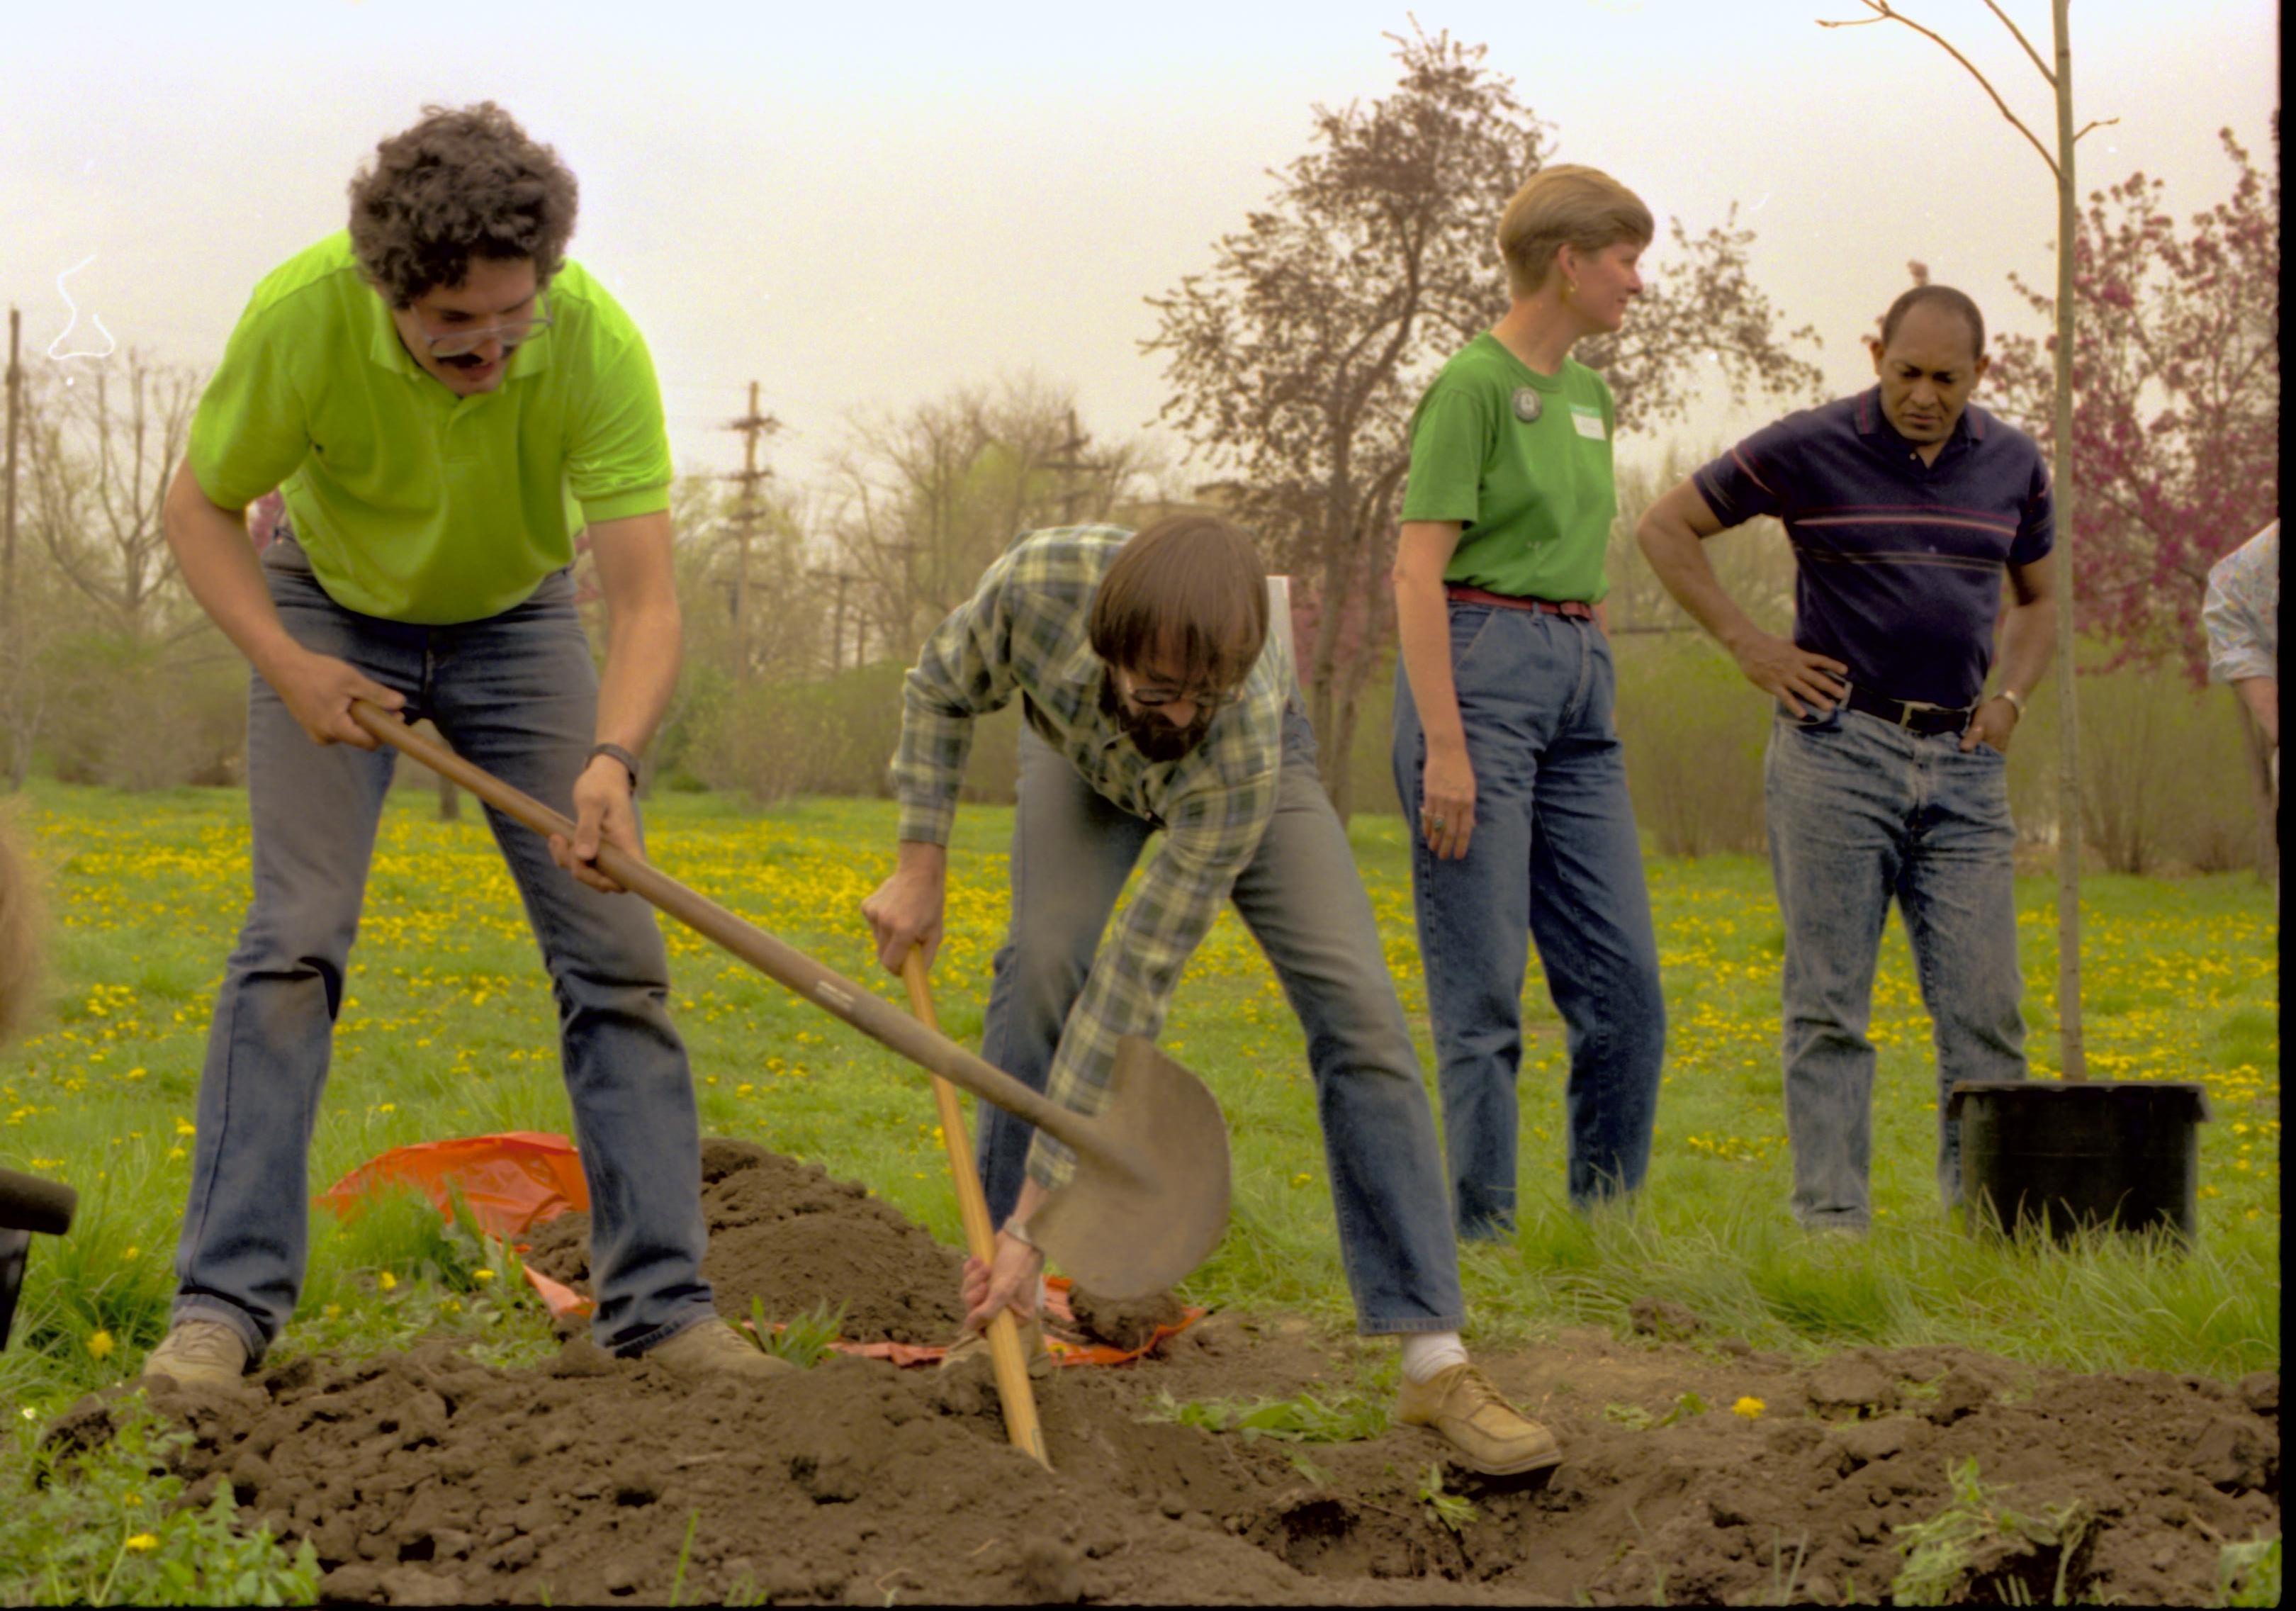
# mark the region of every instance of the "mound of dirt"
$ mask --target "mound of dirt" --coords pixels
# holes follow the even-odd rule
[[[316,1548],[327,1599],[406,1604],[490,1602],[945,1601],[1593,1604],[1882,1598],[1905,1558],[1899,1530],[1952,1503],[1948,1467],[1972,1459],[2001,1506],[2031,1518],[2074,1505],[2068,1545],[2001,1529],[1972,1551],[1959,1596],[2089,1599],[2205,1604],[2213,1595],[2219,1543],[2279,1531],[2278,1381],[2045,1372],[1953,1348],[1855,1351],[1810,1367],[1723,1338],[1710,1346],[1574,1331],[1533,1351],[1481,1358],[1505,1391],[1558,1431],[1566,1460],[1544,1481],[1488,1483],[1443,1465],[1441,1444],[1414,1428],[1337,1446],[1214,1434],[1158,1416],[1166,1401],[1334,1393],[1391,1357],[1390,1345],[1321,1341],[1300,1321],[1215,1316],[1173,1340],[1167,1356],[1123,1369],[1062,1369],[1036,1386],[1054,1469],[1046,1471],[1006,1444],[995,1393],[981,1379],[845,1357],[768,1381],[688,1386],[644,1362],[613,1361],[578,1338],[548,1367],[499,1372],[438,1343],[351,1364],[294,1360],[230,1394],[152,1393],[197,1434],[184,1463],[197,1497],[228,1478],[247,1513]],[[850,1336],[944,1335],[956,1260],[858,1189],[756,1149],[711,1152],[712,1272],[729,1306],[758,1291],[771,1314],[845,1299]],[[106,1410],[92,1400],[51,1434],[82,1446],[102,1436]]]
[[[854,1181],[835,1179],[817,1164],[801,1163],[747,1142],[713,1138],[702,1143],[703,1209],[710,1237],[703,1270],[713,1285],[718,1310],[730,1319],[748,1319],[754,1297],[769,1320],[791,1320],[821,1305],[847,1307],[840,1335],[852,1341],[945,1344],[956,1337],[963,1319],[957,1303],[962,1258]],[[527,1261],[541,1272],[587,1293],[589,1216],[562,1215],[535,1230]]]

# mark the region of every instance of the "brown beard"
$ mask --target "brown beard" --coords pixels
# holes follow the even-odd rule
[[[1180,760],[1203,742],[1213,713],[1200,707],[1195,720],[1185,727],[1176,727],[1151,711],[1133,711],[1117,694],[1112,673],[1103,684],[1102,704],[1138,752],[1152,764]]]

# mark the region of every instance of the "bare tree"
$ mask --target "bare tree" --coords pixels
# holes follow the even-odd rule
[[[1144,349],[1164,355],[1174,393],[1161,414],[1227,476],[1226,502],[1259,533],[1273,564],[1296,574],[1309,629],[1300,652],[1328,788],[1344,815],[1358,701],[1392,625],[1385,580],[1414,405],[1439,362],[1505,312],[1506,294],[1492,241],[1504,203],[1549,154],[1548,130],[1515,95],[1513,81],[1484,66],[1485,48],[1417,31],[1395,40],[1402,76],[1395,93],[1372,104],[1313,108],[1314,148],[1280,172],[1275,198],[1214,246],[1215,267],[1150,301],[1160,327]],[[1775,313],[1744,275],[1751,231],[1728,223],[1697,238],[1673,224],[1680,269],[1654,282],[1632,331],[1587,357],[1607,370],[1624,428],[1677,416],[1689,402],[1693,364],[1733,389],[1816,392],[1819,374],[1774,336]]]
[[[101,366],[89,374],[45,376],[30,389],[29,524],[62,578],[101,608],[110,627],[136,641],[194,624],[195,612],[187,610],[161,524],[161,510],[168,487],[184,454],[201,382],[194,371],[157,364],[131,349],[119,375]]]
[[[964,387],[902,412],[856,416],[831,464],[830,530],[840,572],[850,580],[857,623],[865,622],[872,657],[906,656],[971,593],[983,570],[1021,532],[1044,526],[1105,521],[1125,503],[1150,461],[1137,443],[1095,443],[1078,425],[1072,391],[1024,374],[988,387]]]

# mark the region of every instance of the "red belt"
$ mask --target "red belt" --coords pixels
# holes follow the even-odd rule
[[[1595,620],[1594,608],[1583,601],[1556,601],[1541,598],[1502,595],[1460,584],[1446,584],[1446,595],[1451,601],[1511,609],[1543,612],[1575,619]]]

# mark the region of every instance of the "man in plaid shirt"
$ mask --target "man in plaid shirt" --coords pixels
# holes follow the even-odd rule
[[[948,837],[975,719],[1021,696],[1025,719],[1013,844],[1013,925],[996,958],[982,1050],[987,1060],[1073,1109],[1098,1111],[1122,1035],[1157,1036],[1185,962],[1229,899],[1267,956],[1307,1031],[1341,1242],[1362,1333],[1401,1337],[1406,1380],[1398,1419],[1436,1430],[1464,1465],[1494,1475],[1535,1471],[1560,1461],[1554,1437],[1509,1407],[1464,1352],[1455,1237],[1424,1081],[1345,834],[1319,783],[1312,730],[1291,697],[1294,672],[1280,636],[1269,632],[1267,579],[1248,536],[1217,518],[1177,515],[1137,534],[1098,525],[1038,531],[1018,539],[926,643],[906,683],[904,727],[891,777],[901,804],[898,870],[863,905],[889,971],[921,945],[929,963],[941,936]],[[1074,1167],[1064,1146],[993,1106],[985,1110],[979,1154],[991,1220],[1002,1226],[989,1265],[967,1262],[967,1326],[976,1330],[1004,1306],[1033,1323],[1042,1258],[1026,1238],[1027,1220]],[[1158,829],[1164,837],[1104,944],[1103,933],[1134,866]]]

